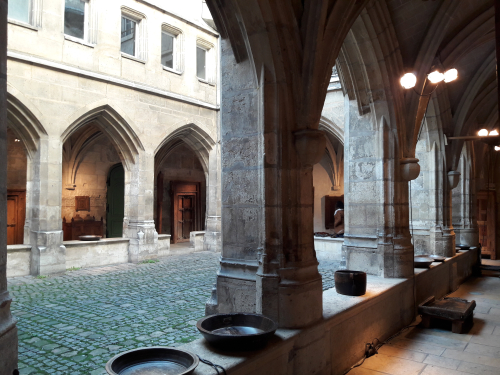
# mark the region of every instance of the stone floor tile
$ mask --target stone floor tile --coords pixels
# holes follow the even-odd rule
[[[499,372],[498,368],[486,366],[484,365],[474,363],[466,362],[463,361],[458,368],[459,371],[463,371],[471,374],[480,375],[497,375],[500,373]]]
[[[359,367],[352,369],[349,373],[349,375],[385,375],[388,373],[385,373],[361,367]]]
[[[378,351],[379,353],[384,355],[407,359],[417,362],[423,362],[427,355],[427,354],[416,351],[408,350],[393,346],[387,345],[383,345]]]
[[[424,363],[431,365],[440,367],[454,370],[457,369],[461,362],[462,361],[458,360],[431,355],[429,355],[425,358]]]
[[[463,341],[450,337],[441,337],[443,336],[433,334],[433,329],[429,329],[424,331],[425,330],[413,331],[406,335],[406,338],[415,341],[424,342],[428,344],[432,344],[436,346],[440,346],[446,348],[458,350],[464,350],[468,342]]]
[[[477,354],[484,355],[496,358],[500,358],[500,347],[489,346],[472,343],[469,343],[465,351],[466,352]]]
[[[424,369],[420,374],[423,375],[467,375],[471,373],[456,370],[448,369],[448,368],[431,365],[427,365]]]
[[[496,335],[487,335],[483,336],[473,336],[470,342],[473,343],[490,346],[499,347],[500,349],[500,336]]]
[[[492,333],[493,335],[497,335],[500,336],[500,325],[499,325],[495,326],[495,327]]]
[[[497,308],[493,307],[489,310],[489,314],[498,315],[500,315],[500,308]]]
[[[393,346],[408,350],[416,351],[418,352],[437,355],[441,355],[445,350],[445,348],[440,346],[429,344],[424,343],[426,342],[420,342],[407,339],[403,338],[399,338],[392,340],[388,346]]]
[[[466,362],[475,363],[493,367],[498,367],[500,372],[500,358],[494,358],[483,355],[481,355],[450,349],[446,349],[442,356],[448,358],[465,361]]]
[[[361,367],[393,375],[416,375],[420,373],[425,366],[425,364],[404,359],[385,355],[381,354],[376,355],[371,357],[366,360]]]

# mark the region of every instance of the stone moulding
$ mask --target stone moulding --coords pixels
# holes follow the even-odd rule
[[[461,173],[457,171],[449,171],[447,175],[448,175],[448,186],[449,190],[455,189],[454,188],[458,185],[460,178]]]
[[[415,179],[419,176],[420,170],[419,159],[415,158],[402,158],[400,160],[402,179],[405,181],[410,181]]]
[[[325,152],[326,140],[324,133],[322,131],[315,129],[305,129],[294,132],[295,140],[295,147],[301,164],[305,167],[311,167],[320,161]]]

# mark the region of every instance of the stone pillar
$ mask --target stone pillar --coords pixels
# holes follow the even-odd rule
[[[220,143],[216,143],[215,147],[210,151],[209,158],[209,169],[207,181],[207,212],[206,225],[204,239],[204,250],[207,251],[220,252],[222,247],[221,240],[221,173],[220,168],[221,162]]]
[[[16,321],[11,314],[10,307],[12,300],[7,289],[6,269],[7,255],[7,233],[6,228],[7,206],[6,202],[7,182],[7,145],[7,75],[7,16],[8,0],[0,0],[0,160],[3,160],[0,164],[0,373],[8,375],[12,374],[17,367],[18,353],[18,343]]]
[[[142,151],[137,157],[135,163],[125,166],[125,209],[123,237],[130,239],[129,250],[129,262],[135,263],[149,259],[154,259],[158,257],[158,233],[156,232],[154,220],[154,156]]]
[[[63,237],[61,213],[62,189],[62,145],[59,138],[45,136],[39,140],[38,149],[31,162],[32,166],[30,173],[30,201],[26,203],[30,210],[29,216],[30,224],[30,243],[32,247],[31,254],[31,275],[41,275],[66,272],[66,249],[63,243]]]
[[[222,250],[220,266],[214,291],[206,306],[206,314],[232,312],[258,312],[270,317],[282,327],[298,327],[310,324],[322,318],[322,283],[314,250],[313,231],[313,199],[312,166],[324,154],[325,142],[323,133],[312,129],[292,131],[289,123],[285,124],[285,108],[271,104],[281,95],[285,95],[277,83],[255,78],[253,67],[248,59],[237,63],[228,40],[222,40],[222,95],[221,108]]]
[[[408,181],[414,178],[419,169],[417,159],[401,160],[397,157],[397,138],[382,115],[377,121],[372,113],[361,115],[356,101],[349,101],[346,96],[345,139],[345,230],[342,265],[348,269],[364,271],[370,274],[387,277],[409,277],[413,275],[413,248],[409,231],[408,188]],[[379,111],[384,109],[383,103],[379,103]]]

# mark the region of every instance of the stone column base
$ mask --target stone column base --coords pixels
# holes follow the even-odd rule
[[[66,272],[66,249],[63,243],[63,231],[58,230],[56,231],[40,231],[36,232],[32,231],[30,235],[30,242],[32,246],[31,255],[31,262],[30,271],[31,275],[45,275]]]
[[[16,321],[12,316],[10,310],[11,299],[8,292],[4,291],[0,296],[0,374],[4,374],[8,375],[13,374],[14,369],[17,369],[18,355],[18,342]]]
[[[436,227],[430,229],[430,255],[437,255],[447,257],[452,257],[456,255],[455,244],[455,233],[453,228],[442,228]]]
[[[156,232],[155,225],[153,220],[144,220],[136,221],[130,220],[125,228],[124,237],[130,239],[129,250],[129,262],[136,263],[146,260],[158,258],[158,233]]]
[[[207,220],[207,224],[204,238],[204,242],[203,246],[205,251],[221,252],[222,248],[221,233],[221,216],[208,216]]]
[[[472,246],[478,246],[479,244],[479,232],[477,228],[469,228],[459,229],[455,228],[455,243],[460,244]]]

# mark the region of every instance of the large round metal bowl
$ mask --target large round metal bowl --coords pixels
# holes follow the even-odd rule
[[[429,268],[430,266],[434,261],[433,259],[429,257],[419,256],[415,256],[414,259],[414,267],[417,268]]]
[[[365,272],[360,271],[346,270],[339,270],[334,273],[335,286],[337,293],[344,295],[353,296],[360,296],[366,293],[367,280],[367,276]]]
[[[461,250],[469,250],[470,248],[470,246],[468,245],[456,244],[456,248],[459,248]]]
[[[81,235],[80,237],[79,235],[79,240],[82,241],[99,241],[101,238],[101,236],[95,235]]]
[[[420,255],[417,257],[425,257],[430,258],[435,262],[444,262],[446,259],[446,257],[437,255],[430,255],[426,254],[424,255]]]
[[[175,348],[165,347],[145,347],[124,352],[117,355],[108,361],[106,365],[106,370],[109,375],[185,375],[192,374],[199,363],[198,357],[193,353]]]
[[[200,319],[197,323],[197,327],[200,332],[209,343],[215,347],[226,350],[240,351],[247,350],[254,350],[263,347],[278,328],[276,323],[272,320],[260,314],[242,313],[236,313],[232,314],[216,314]]]

